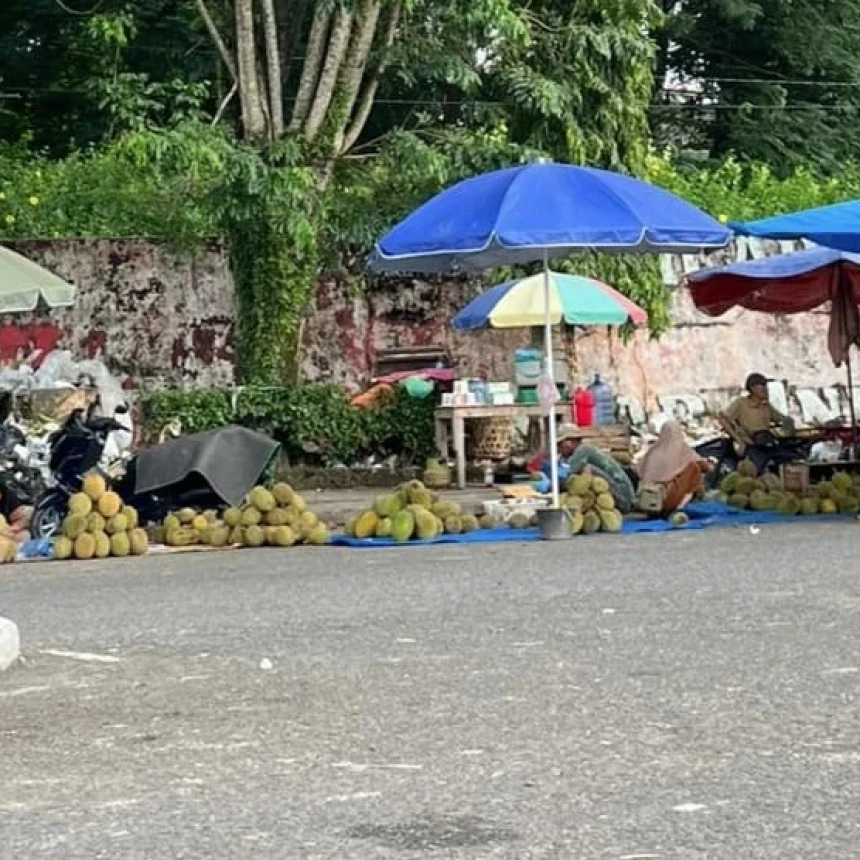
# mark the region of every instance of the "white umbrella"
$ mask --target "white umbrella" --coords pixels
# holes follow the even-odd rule
[[[51,308],[72,306],[75,302],[77,288],[23,256],[4,246],[0,246],[0,313],[28,312],[34,310],[38,305],[40,298]]]

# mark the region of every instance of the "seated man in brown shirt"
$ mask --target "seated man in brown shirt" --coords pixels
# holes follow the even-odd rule
[[[738,456],[748,456],[760,469],[767,457],[761,456],[762,452],[756,449],[772,445],[776,441],[773,432],[774,426],[780,426],[785,434],[790,435],[794,433],[794,423],[791,418],[782,414],[769,403],[767,380],[761,373],[751,373],[745,383],[747,394],[736,399],[718,416],[721,425],[731,438]]]

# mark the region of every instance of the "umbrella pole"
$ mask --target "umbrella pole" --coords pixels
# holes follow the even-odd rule
[[[544,323],[545,353],[547,365],[547,374],[551,383],[555,386],[551,315],[550,308],[550,274],[548,256],[548,252],[544,250],[544,298],[545,308]],[[558,509],[560,505],[557,440],[557,432],[555,416],[555,406],[553,403],[548,414],[551,473],[552,501],[553,508]]]
[[[846,353],[846,365],[848,389],[849,410],[852,432],[852,445],[851,460],[857,456],[857,426],[855,409],[853,379],[850,355],[850,344]]]

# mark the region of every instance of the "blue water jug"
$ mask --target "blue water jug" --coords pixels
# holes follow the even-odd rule
[[[601,380],[599,374],[595,374],[594,380],[588,388],[594,398],[594,420],[596,425],[610,425],[615,423],[616,406],[614,393],[609,385]]]

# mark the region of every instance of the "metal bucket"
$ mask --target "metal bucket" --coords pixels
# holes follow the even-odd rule
[[[573,538],[572,520],[569,512],[562,508],[545,508],[536,511],[537,523],[543,540],[566,540]]]

